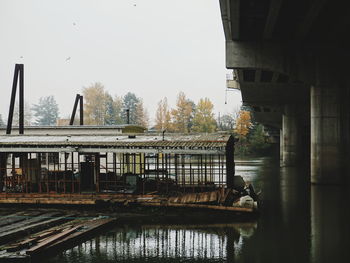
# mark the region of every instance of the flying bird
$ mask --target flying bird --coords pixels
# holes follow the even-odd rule
[[[67,56],[66,61],[68,61],[72,58],[70,57],[68,57]]]

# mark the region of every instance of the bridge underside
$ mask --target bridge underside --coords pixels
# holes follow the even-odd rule
[[[350,45],[347,35],[350,25],[349,8],[345,3],[326,0],[283,0],[220,0],[221,11],[226,40],[226,67],[234,70],[235,80],[239,83],[244,103],[252,106],[259,122],[280,129],[281,139],[282,164],[288,166],[299,165],[306,161],[310,163],[311,171],[311,182],[322,184],[341,184],[348,180],[350,172],[350,164],[347,160],[350,146],[350,116],[347,104],[350,100],[350,85],[347,73],[347,63],[350,57],[350,52],[346,47]]]

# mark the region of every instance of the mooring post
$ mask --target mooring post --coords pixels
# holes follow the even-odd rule
[[[227,188],[233,188],[234,186],[235,165],[234,160],[234,144],[235,140],[233,136],[231,135],[226,145],[226,182]]]

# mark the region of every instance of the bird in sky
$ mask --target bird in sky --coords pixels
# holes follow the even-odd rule
[[[72,58],[70,57],[68,57],[67,56],[66,61],[68,61]]]

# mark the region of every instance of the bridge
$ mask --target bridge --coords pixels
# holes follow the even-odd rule
[[[314,0],[219,0],[226,41],[226,67],[233,71],[242,93],[243,102],[253,107],[258,122],[280,129],[282,162],[283,166],[294,166],[301,165],[305,159],[310,164],[311,182],[317,184],[342,184],[349,180],[350,168],[349,156],[350,140],[350,111],[348,107],[350,100],[350,89],[347,65],[350,57],[348,32],[350,28],[350,8],[342,1]]]

